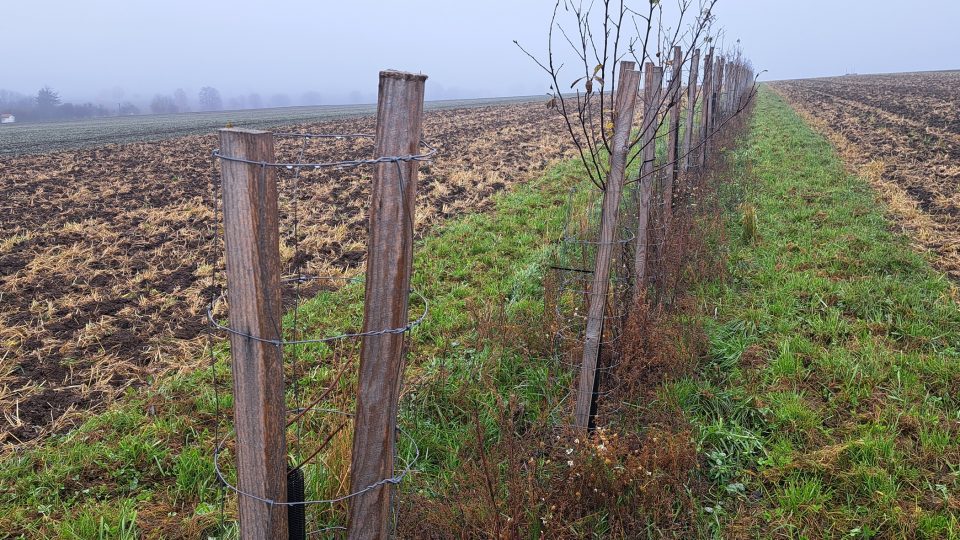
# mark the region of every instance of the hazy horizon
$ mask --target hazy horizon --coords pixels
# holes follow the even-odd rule
[[[303,0],[279,0],[268,6],[249,1],[193,3],[186,0],[170,0],[161,5],[142,6],[119,0],[93,0],[59,5],[16,4],[5,7],[6,27],[0,39],[6,51],[21,51],[5,58],[2,88],[31,96],[45,85],[57,90],[65,101],[89,101],[110,105],[123,101],[146,103],[158,94],[170,95],[181,87],[195,105],[200,87],[211,86],[222,92],[225,109],[257,93],[266,104],[285,95],[290,105],[372,103],[376,99],[377,72],[389,68],[427,73],[427,100],[537,95],[547,93],[550,81],[512,42],[515,38],[535,54],[543,55],[553,0],[516,3],[500,0],[459,5],[416,0],[401,5],[367,0],[323,5]],[[760,0],[720,0],[715,10],[726,44],[739,39],[746,54],[767,81],[837,75],[959,69],[952,54],[959,41],[950,27],[960,18],[960,3],[939,0],[920,2],[908,9],[901,2],[854,0],[839,6],[825,0],[814,0],[801,5]]]

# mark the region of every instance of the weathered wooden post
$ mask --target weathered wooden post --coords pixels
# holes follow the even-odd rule
[[[719,124],[722,120],[722,100],[724,69],[725,59],[721,56],[715,68],[714,83],[713,113],[711,119],[711,132],[716,132],[719,128]]]
[[[701,108],[701,118],[700,149],[698,153],[699,164],[702,166],[706,165],[709,155],[710,131],[710,119],[712,114],[713,102],[713,62],[714,48],[711,47],[704,61],[704,78],[702,91],[703,97]]]
[[[737,99],[737,89],[739,82],[738,78],[739,66],[738,62],[735,60],[730,62],[727,72],[728,85],[727,104],[728,115],[731,115],[735,112],[736,108],[735,104]]]
[[[748,104],[753,90],[754,76],[753,72],[749,67],[745,65],[743,71],[742,87],[740,94],[740,103],[739,107],[744,107]]]
[[[719,56],[713,64],[713,110],[710,119],[710,131],[717,131],[717,121],[720,116],[720,110],[723,106],[723,102],[720,88],[723,84],[723,72],[722,74],[719,67],[723,65],[723,57]]]
[[[408,324],[408,306],[413,254],[413,226],[419,163],[415,161],[389,161],[375,165],[369,216],[363,333],[402,328]],[[364,336],[362,341],[351,465],[351,490],[357,492],[394,475],[396,424],[404,342],[404,334],[394,332]],[[376,133],[376,157],[417,155],[421,138],[425,75],[383,70],[380,74]],[[394,485],[386,482],[352,497],[348,520],[348,538],[356,540],[388,538]]]
[[[732,103],[732,108],[736,111],[740,109],[740,98],[742,94],[744,67],[742,59],[739,59],[736,65],[734,80],[734,89]]]
[[[672,221],[673,199],[674,184],[679,170],[679,149],[680,109],[682,76],[683,56],[681,47],[675,45],[671,77],[668,92],[668,103],[669,107],[667,115],[669,119],[667,145],[667,172],[663,190],[664,204],[664,220],[665,234],[668,234],[670,225]]]
[[[693,135],[696,129],[694,124],[697,99],[698,73],[700,58],[700,49],[696,49],[692,52],[690,73],[688,79],[686,119],[683,142],[682,161],[682,167],[684,171],[690,169],[694,139]]]
[[[230,336],[233,378],[238,488],[243,493],[238,500],[241,538],[247,540],[274,540],[287,539],[286,477],[285,411],[282,354],[279,343],[260,341],[281,339],[281,312],[278,207],[278,191],[275,168],[257,163],[275,162],[273,136],[269,132],[239,129],[223,129],[219,132],[222,175],[224,233],[230,324],[233,331]],[[277,505],[262,500],[282,503]]]
[[[736,109],[735,102],[736,104],[739,81],[739,64],[737,60],[730,63],[728,70],[728,83],[727,104],[728,116],[733,114]]]
[[[748,71],[745,66],[741,66],[740,75],[740,81],[738,85],[738,100],[737,109],[743,107],[743,98],[746,92],[746,89],[748,84],[747,79],[748,75]]]
[[[659,107],[662,89],[663,69],[648,62],[645,66],[644,95],[645,102],[641,138],[643,160],[639,180],[639,201],[634,268],[636,293],[640,294],[645,287],[647,272],[646,268],[648,245],[650,209],[655,169],[656,147],[656,136],[659,125]]]
[[[610,282],[610,265],[616,241],[616,233],[630,137],[640,79],[633,62],[621,62],[614,112],[615,116],[613,141],[610,158],[610,166],[604,188],[601,213],[600,234],[597,250],[593,280],[589,296],[589,304],[582,362],[575,413],[575,425],[579,428],[592,429],[596,406],[596,396],[597,366],[603,331],[604,316]]]

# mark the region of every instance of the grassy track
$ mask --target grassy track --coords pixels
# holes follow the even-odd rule
[[[892,229],[877,198],[864,181],[848,174],[829,143],[806,126],[787,104],[768,90],[760,93],[750,137],[736,155],[747,200],[758,216],[758,237],[749,240],[740,223],[732,223],[734,245],[730,246],[728,281],[703,288],[702,301],[716,315],[707,320],[712,352],[701,379],[679,381],[664,388],[666,395],[680,404],[699,429],[720,503],[704,510],[718,537],[803,538],[960,538],[960,411],[960,315],[952,285]]]

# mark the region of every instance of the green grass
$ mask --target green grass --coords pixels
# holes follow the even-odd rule
[[[568,162],[497,198],[492,211],[453,220],[417,244],[413,285],[430,301],[429,316],[413,333],[407,379],[421,381],[401,406],[401,421],[421,449],[417,480],[404,486],[424,492],[439,491],[459,463],[459,448],[472,437],[472,414],[477,410],[489,436],[496,436],[498,395],[516,395],[528,415],[538,415],[544,392],[561,394],[566,387],[547,383],[547,361],[535,353],[546,340],[537,332],[527,332],[531,321],[543,318],[542,275],[563,223],[567,191],[582,178],[580,165]],[[228,349],[223,343],[216,348],[220,393],[214,393],[209,370],[171,377],[144,391],[135,392],[70,433],[52,437],[41,445],[9,457],[0,464],[0,530],[25,538],[134,538],[138,529],[157,537],[187,537],[205,534],[234,535],[234,524],[217,533],[220,514],[211,454],[216,410],[230,410]],[[323,293],[303,305],[298,315],[300,324],[319,336],[358,326],[362,316],[362,283],[354,283],[335,293]],[[304,346],[299,361],[308,368],[298,382],[308,392],[319,392],[334,373],[318,364],[331,354],[329,346]],[[516,339],[514,347],[493,346],[490,332],[514,332]],[[319,467],[308,472],[308,483],[322,486],[330,483]],[[415,301],[410,311],[417,313],[423,307]]]
[[[719,538],[960,538],[960,407],[960,316],[952,286],[887,222],[882,206],[863,180],[847,174],[831,147],[770,91],[762,91],[747,138],[729,156],[736,166],[727,189],[739,204],[726,215],[728,278],[701,284],[696,293],[703,315],[688,320],[705,328],[710,346],[696,373],[666,381],[654,393],[660,403],[678,407],[692,425],[702,467],[692,473],[691,495],[707,483],[710,496],[697,502],[697,523],[681,529]],[[422,452],[417,472],[402,489],[439,500],[455,492],[465,447],[475,442],[474,418],[478,418],[488,445],[494,447],[505,408],[518,413],[517,425],[529,425],[566,392],[568,382],[550,373],[549,344],[543,328],[543,275],[563,223],[565,194],[582,177],[580,165],[568,162],[498,198],[490,212],[454,219],[417,244],[414,286],[430,300],[430,315],[413,333],[406,378],[412,384],[401,406],[401,422]],[[232,407],[230,394],[213,392],[209,370],[171,377],[127,397],[77,429],[5,459],[0,466],[0,530],[15,538],[103,538],[235,536],[235,524],[219,529],[220,514],[210,452],[215,412]],[[298,321],[316,335],[356,327],[362,315],[362,283],[310,299],[299,311]],[[320,391],[334,374],[326,364],[332,349],[314,344],[300,350],[304,370],[297,382],[310,393]],[[308,469],[307,484],[328,488],[336,481],[329,470]],[[226,346],[216,348],[216,372],[225,387],[229,373]],[[570,530],[605,531],[601,511],[591,523],[571,524]]]
[[[847,173],[829,143],[806,126],[788,105],[769,91],[761,91],[748,139],[731,155],[737,165],[736,188],[744,194],[745,204],[729,218],[729,280],[703,286],[700,300],[717,311],[705,321],[712,344],[702,380],[673,383],[669,389],[699,430],[721,514],[713,530],[717,538],[738,534],[764,538],[960,538],[960,442],[959,438],[960,314],[949,283],[891,227],[877,198],[864,181]]]

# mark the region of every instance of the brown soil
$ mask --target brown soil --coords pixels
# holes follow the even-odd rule
[[[211,295],[210,277],[221,265],[216,254],[212,153],[217,139],[211,135],[0,159],[0,398],[0,445],[17,445],[72,426],[129,387],[139,387],[168,371],[193,369],[200,360],[205,334],[205,305]],[[565,135],[557,118],[539,103],[428,112],[425,119],[425,137],[440,150],[437,159],[421,166],[416,224],[420,233],[445,219],[487,208],[493,195],[527,179],[564,154]],[[287,274],[301,264],[306,273],[332,275],[358,271],[364,260],[370,169],[362,168],[339,171],[305,171],[295,191],[292,171],[281,170],[282,253]],[[327,142],[311,141],[304,151],[304,161],[327,161],[372,157],[370,142],[344,140]],[[372,133],[374,119],[365,117],[289,127],[297,132]],[[296,160],[301,148],[299,139],[277,139],[278,161]],[[293,234],[294,217],[300,222],[297,236]]]
[[[796,109],[836,145],[847,163],[876,187],[898,221],[911,235],[917,246],[935,253],[937,266],[956,280],[960,278],[960,137],[960,72],[931,72],[884,75],[854,76],[781,82],[773,84],[774,89],[792,103]]]

